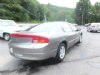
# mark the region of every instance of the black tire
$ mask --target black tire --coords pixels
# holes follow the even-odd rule
[[[5,33],[3,36],[3,38],[7,41],[11,40],[10,39],[10,34],[9,33]]]
[[[66,49],[67,49],[65,44],[63,43],[61,43],[58,48],[57,53],[55,58],[54,58],[56,62],[62,62],[64,60],[66,53]],[[64,54],[65,55],[61,57],[61,48],[64,48],[65,49]]]
[[[88,31],[91,32],[95,32],[92,30]]]
[[[94,31],[95,33],[99,31]]]

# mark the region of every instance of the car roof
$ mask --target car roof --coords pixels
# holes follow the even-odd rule
[[[69,22],[59,21],[55,21],[51,22],[44,22],[47,23],[67,23]]]
[[[40,32],[45,31],[48,32],[55,28],[56,27],[60,27],[64,25],[68,25],[67,22],[47,22],[43,23],[38,25],[39,26],[33,27],[34,28],[28,31],[33,31],[38,32],[39,29]],[[41,30],[42,30],[43,31],[41,31]]]
[[[93,24],[100,24],[100,23],[90,23]]]
[[[64,22],[62,21],[62,22],[57,21],[57,22],[45,22],[45,23],[42,23],[42,24],[47,24],[47,25],[55,25],[56,26],[56,25],[69,24],[68,22]],[[41,24],[40,25],[41,25]]]

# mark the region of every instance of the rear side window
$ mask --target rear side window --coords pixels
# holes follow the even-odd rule
[[[64,31],[63,30],[63,26],[61,25],[59,25],[55,27],[49,32],[58,33],[63,33]]]
[[[63,28],[64,32],[72,32],[72,31],[71,27],[67,24],[62,26],[64,27]]]
[[[76,31],[77,29],[75,26],[70,24],[71,27],[73,31]]]

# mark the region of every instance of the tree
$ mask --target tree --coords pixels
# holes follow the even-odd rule
[[[0,7],[0,18],[3,19],[12,19],[16,21],[22,21],[20,22],[26,21],[24,22],[34,20],[39,21],[37,20],[42,21],[43,19],[43,13],[44,11],[42,5],[41,7],[41,3],[40,5],[36,0],[0,0],[0,4],[1,2]]]
[[[36,0],[0,0],[0,19],[12,19],[19,22],[25,22],[36,21],[40,21],[40,22],[44,21],[45,17],[47,21],[65,21],[66,18],[68,22],[74,22],[74,16],[75,16],[73,12],[74,12],[74,9],[64,7],[60,7],[49,4],[45,5],[47,4],[43,5],[45,4],[41,4]]]
[[[75,17],[74,13],[74,9],[65,7],[61,7],[52,5],[50,3],[46,5],[44,5],[44,8],[45,6],[48,12],[47,19],[50,21],[65,21],[66,20],[68,22],[75,23],[75,21],[74,17]]]
[[[76,23],[78,23],[80,25],[84,25],[84,24],[89,22],[90,21],[89,14],[90,16],[91,6],[91,2],[88,0],[81,0],[77,3],[75,11],[76,16],[75,20],[76,18]]]
[[[95,3],[95,4],[92,8],[92,21],[95,22],[100,22],[100,2],[99,2]]]

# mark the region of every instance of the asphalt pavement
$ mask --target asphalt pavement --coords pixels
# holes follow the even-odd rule
[[[82,29],[83,35],[83,40],[81,44],[77,44],[71,48],[69,49],[63,62],[59,63],[52,62],[54,61],[50,59],[49,60],[41,61],[33,61],[23,60],[12,57],[9,53],[9,51],[8,42],[3,40],[4,39],[0,39],[0,75],[99,75],[100,73],[100,33],[91,33],[86,31],[86,27],[79,27]]]

